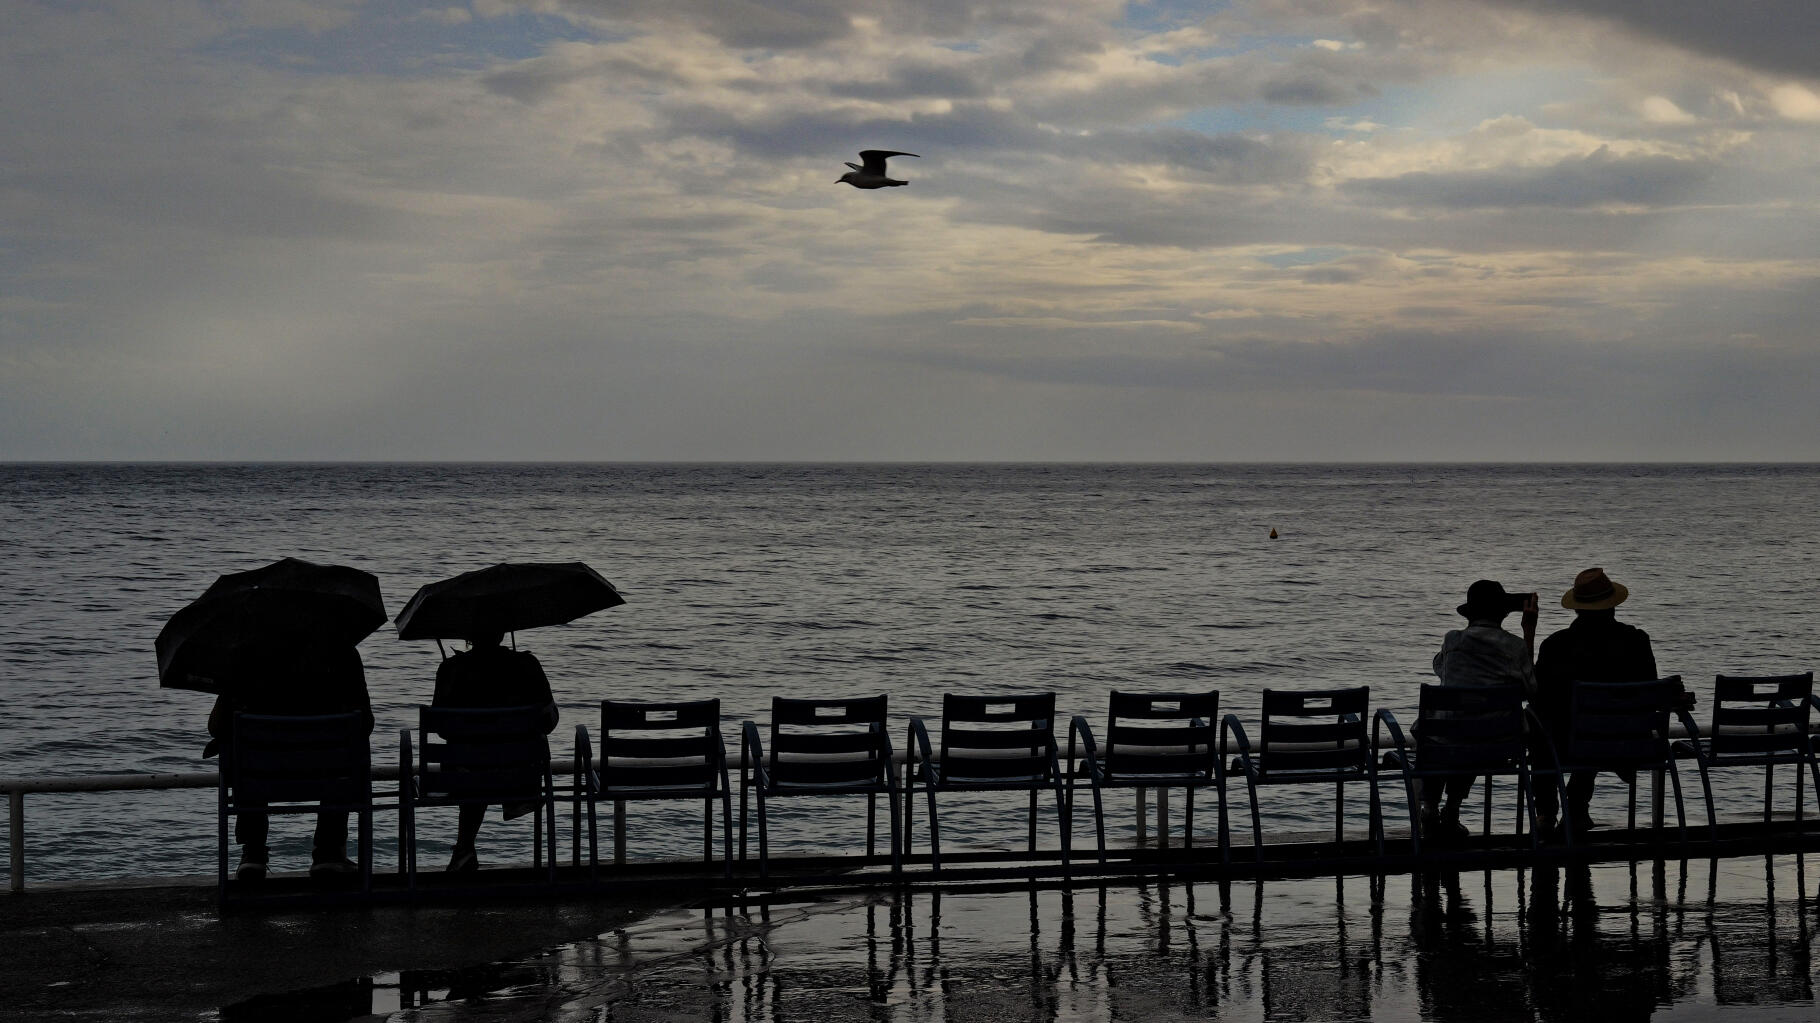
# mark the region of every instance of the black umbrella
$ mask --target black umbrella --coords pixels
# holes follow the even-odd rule
[[[377,579],[373,574],[349,567],[320,565],[288,557],[262,568],[220,576],[199,598],[173,615],[154,642],[162,687],[220,693],[232,670],[236,655],[247,647],[281,637],[302,637],[328,644],[354,646],[387,621]]]
[[[624,600],[608,581],[584,563],[504,563],[425,585],[410,600],[395,620],[400,639],[458,639],[491,632],[503,633],[569,622],[591,613],[623,604]]]

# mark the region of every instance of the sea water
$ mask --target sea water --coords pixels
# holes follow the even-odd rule
[[[599,733],[599,700],[721,698],[727,742],[737,750],[739,721],[765,719],[772,696],[888,694],[899,747],[911,715],[939,716],[941,693],[1057,692],[1059,711],[1102,724],[1109,690],[1219,690],[1223,710],[1255,723],[1259,690],[1364,685],[1406,723],[1468,584],[1482,577],[1543,594],[1542,636],[1572,620],[1557,600],[1579,570],[1599,564],[1632,592],[1619,617],[1650,632],[1661,672],[1685,675],[1707,713],[1712,675],[1802,672],[1820,665],[1813,604],[1820,561],[1820,467],[1804,465],[101,465],[0,465],[0,699],[0,776],[212,770],[200,755],[211,696],[159,688],[152,642],[166,619],[220,575],[292,556],[373,571],[394,615],[421,584],[501,561],[585,561],[614,582],[628,603],[569,625],[518,634],[516,644],[541,658],[564,713],[552,749],[567,756],[576,723]],[[28,865],[32,880],[207,872],[213,868],[214,794],[195,791],[30,796]],[[380,630],[360,646],[376,716],[374,759],[396,761],[398,736],[431,694],[439,648]],[[852,800],[799,800],[775,808],[774,850],[852,852],[863,842],[864,808]],[[699,855],[699,807],[634,806],[628,846],[633,858]],[[1022,840],[1023,828],[989,797],[942,804],[944,844],[1001,847]],[[1331,792],[1265,791],[1266,832],[1316,831],[1332,819]],[[483,834],[482,861],[528,858],[528,837],[493,820]],[[1721,806],[1746,814],[1760,805],[1758,776],[1715,775]],[[275,867],[307,859],[307,823],[279,822]],[[423,822],[425,856],[445,850],[454,821]],[[1605,783],[1594,816],[1621,817],[1616,782]],[[1132,830],[1128,810],[1111,821],[1115,841]],[[381,863],[389,861],[390,820],[380,821]],[[1042,841],[1054,844],[1053,813],[1043,819]]]

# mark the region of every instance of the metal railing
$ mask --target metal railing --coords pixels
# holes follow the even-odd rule
[[[26,873],[26,835],[25,796],[36,794],[98,793],[132,791],[166,791],[186,789],[216,789],[220,783],[217,771],[172,773],[128,773],[46,777],[0,777],[0,791],[8,795],[9,815],[10,892],[23,892]],[[1147,789],[1136,789],[1134,808],[1138,846],[1147,845],[1149,800]],[[1167,790],[1159,790],[1157,802],[1158,848],[1166,847],[1168,840],[1167,816],[1169,804]],[[379,763],[372,768],[373,781],[398,781],[403,773],[397,763]],[[552,774],[560,778],[574,775],[574,758],[552,758]],[[894,770],[901,770],[905,754],[898,750]],[[738,757],[730,757],[729,770],[735,770],[741,765]]]

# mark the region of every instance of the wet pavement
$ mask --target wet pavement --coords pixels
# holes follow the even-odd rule
[[[182,993],[148,991],[131,1018],[453,1021],[634,1021],[1265,1020],[1810,1020],[1816,1018],[1812,940],[1820,921],[1813,864],[1786,856],[1272,881],[1122,882],[1069,888],[1046,884],[755,897],[650,913],[629,905],[565,905],[372,910],[215,920],[240,946],[237,955],[268,975],[236,975],[233,957],[202,958]],[[299,928],[312,949],[325,942],[379,967],[326,978],[342,959],[314,964],[319,982],[282,985],[262,945]],[[59,1005],[47,973],[34,977],[32,1018],[115,1018],[99,1006]],[[110,925],[99,919],[68,928],[76,938],[101,948]],[[91,982],[129,984],[118,960]],[[236,980],[206,1005],[209,973]],[[587,934],[541,943],[536,939],[579,929]],[[133,992],[122,990],[111,1009],[131,1005]],[[497,946],[523,941],[516,954],[497,955]]]

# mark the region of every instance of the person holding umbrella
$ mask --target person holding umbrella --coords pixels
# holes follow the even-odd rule
[[[538,706],[546,708],[546,735],[555,728],[560,716],[548,680],[534,655],[502,646],[503,635],[526,629],[564,624],[594,612],[624,604],[624,599],[607,580],[584,563],[503,563],[422,586],[395,619],[400,639],[467,639],[470,649],[445,658],[437,669],[433,708],[496,708]],[[455,873],[478,870],[475,842],[487,808],[482,804],[460,807],[457,838],[447,870]],[[508,819],[530,809],[509,805],[502,807]]]
[[[440,708],[497,708],[539,705],[545,708],[545,735],[557,726],[560,714],[547,678],[537,658],[530,653],[504,647],[502,631],[488,631],[469,636],[469,648],[444,659],[438,667],[432,706]],[[459,807],[457,838],[447,872],[466,872],[479,870],[475,844],[488,807],[483,804],[465,804]],[[530,806],[503,805],[502,809],[508,820],[530,811]]]
[[[275,629],[236,651],[227,690],[218,696],[206,723],[212,738],[204,754],[224,749],[230,738],[235,713],[294,716],[362,712],[369,734],[375,725],[361,659],[355,647],[329,644],[307,635]],[[329,878],[352,875],[360,869],[347,855],[349,813],[345,811],[320,811],[317,818],[312,847],[311,878]],[[269,860],[269,816],[259,812],[244,812],[235,819],[235,841],[243,848],[235,877],[243,881],[264,880]]]
[[[202,752],[205,758],[229,750],[235,713],[299,716],[359,712],[370,734],[374,721],[357,644],[387,620],[376,576],[358,569],[285,558],[261,568],[220,576],[201,596],[175,613],[157,636],[155,645],[161,687],[213,693],[217,699],[207,721],[211,739]],[[348,813],[319,812],[310,873],[316,878],[334,877],[359,871],[347,855]],[[235,840],[243,849],[235,878],[244,881],[263,880],[269,860],[269,816],[256,810],[237,815]]]

